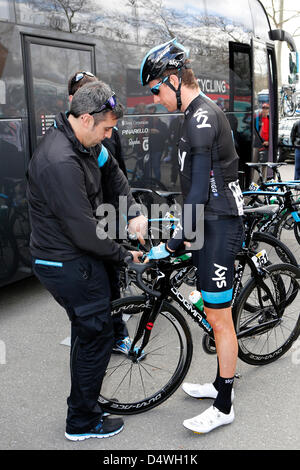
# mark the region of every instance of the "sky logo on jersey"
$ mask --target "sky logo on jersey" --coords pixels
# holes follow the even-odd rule
[[[180,152],[182,151],[178,150],[178,159],[181,173],[182,172],[183,172],[185,161],[186,155],[187,157],[187,153],[188,152],[184,151],[182,153]]]
[[[195,113],[193,117],[195,117],[196,118],[198,123],[197,128],[211,128],[211,126],[208,122],[207,124],[208,118],[207,113],[209,112],[200,108],[199,108]]]

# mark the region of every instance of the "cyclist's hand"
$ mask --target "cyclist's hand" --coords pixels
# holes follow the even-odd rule
[[[139,251],[129,251],[131,254],[133,258],[133,262],[136,263],[141,263],[141,259],[143,255],[143,252]]]
[[[146,235],[147,231],[148,221],[146,217],[142,215],[140,215],[130,220],[128,224],[128,229],[129,233],[134,234],[135,234],[142,245],[146,244],[145,243],[144,236]]]
[[[166,258],[170,256],[170,252],[166,250],[166,244],[164,243],[162,243],[152,248],[151,249],[146,258],[144,262],[146,263],[150,261],[149,260],[153,259],[156,260]]]

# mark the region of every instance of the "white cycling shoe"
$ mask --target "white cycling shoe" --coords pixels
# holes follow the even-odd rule
[[[201,414],[190,419],[188,419],[183,422],[183,426],[188,429],[196,433],[202,434],[203,433],[207,433],[220,426],[229,424],[233,422],[235,417],[234,412],[233,406],[231,406],[231,410],[229,414],[222,413],[222,412],[213,406],[211,406],[205,411]]]
[[[200,399],[201,398],[210,398],[215,399],[217,396],[218,392],[212,383],[198,384],[187,383],[185,382],[182,386],[183,391],[191,397]],[[234,391],[232,388],[231,397],[232,402],[234,399]]]

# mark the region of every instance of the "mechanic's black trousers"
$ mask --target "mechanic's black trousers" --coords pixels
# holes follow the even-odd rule
[[[83,256],[74,260],[61,262],[46,260],[33,259],[33,270],[40,281],[54,297],[59,304],[65,308],[72,326],[71,356],[70,360],[71,370],[71,391],[67,401],[68,409],[66,431],[72,433],[87,432],[98,422],[102,415],[102,410],[97,400],[99,395],[104,374],[109,361],[114,340],[112,321],[110,313],[110,288],[107,273],[102,262],[89,256]]]

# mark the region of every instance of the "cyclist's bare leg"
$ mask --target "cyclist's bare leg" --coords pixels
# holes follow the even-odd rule
[[[231,307],[220,309],[213,309],[205,307],[205,312],[207,316],[207,320],[213,328],[220,370],[220,376],[224,378],[229,378],[234,377],[236,367],[238,351],[238,345],[235,331],[232,318],[232,311]]]

